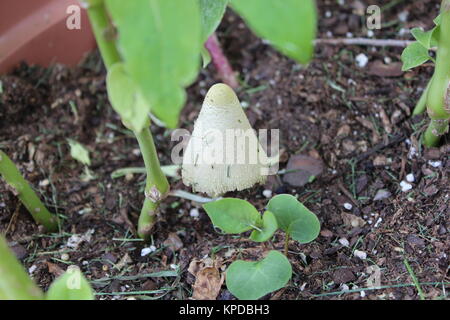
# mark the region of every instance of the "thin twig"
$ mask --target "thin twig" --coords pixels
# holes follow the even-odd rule
[[[382,46],[401,47],[405,47],[414,42],[414,41],[407,40],[385,39],[379,39],[357,38],[335,38],[331,39],[317,39],[313,42],[318,45],[322,44],[341,45],[341,44],[348,45],[374,46]]]

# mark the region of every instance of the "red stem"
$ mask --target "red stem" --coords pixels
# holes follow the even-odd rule
[[[239,88],[239,84],[236,77],[236,73],[233,70],[227,58],[223,52],[220,44],[215,33],[213,33],[208,39],[205,44],[206,49],[208,50],[211,56],[214,65],[218,72],[219,77],[221,78],[224,83],[235,89]]]

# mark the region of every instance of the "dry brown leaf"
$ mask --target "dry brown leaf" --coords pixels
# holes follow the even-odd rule
[[[220,259],[213,260],[210,258],[206,258],[201,260],[194,259],[189,266],[188,271],[196,277],[196,280],[193,286],[193,294],[192,299],[197,300],[215,300],[219,294],[222,285],[224,281],[224,275],[219,271],[222,265],[222,260]]]
[[[58,277],[64,273],[64,270],[57,265],[53,263],[46,261],[47,267],[48,267],[48,271],[56,277]]]
[[[183,243],[177,234],[173,232],[169,233],[168,237],[164,242],[163,244],[168,247],[173,251],[177,251],[183,248]]]
[[[341,216],[345,225],[353,228],[358,227],[363,227],[366,223],[367,222],[363,219],[357,216],[347,213],[343,212],[342,211]]]

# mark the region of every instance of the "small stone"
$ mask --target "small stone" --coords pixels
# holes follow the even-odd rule
[[[387,164],[387,160],[385,156],[380,155],[380,156],[375,157],[375,159],[373,161],[373,165],[376,166],[385,166]]]
[[[374,228],[377,228],[380,224],[382,222],[382,218],[381,217],[379,218],[378,219],[374,225]]]
[[[399,15],[397,15],[400,21],[403,22],[407,22],[408,16],[409,16],[409,12],[407,11],[403,11],[399,13],[397,14]]]
[[[354,251],[354,256],[362,260],[365,260],[367,257],[367,253],[363,251],[357,250]]]
[[[353,206],[349,203],[344,203],[344,205],[343,205],[345,209],[350,211],[351,210]]]
[[[411,184],[405,181],[402,181],[400,184],[400,185],[402,192],[406,192],[410,191],[413,187]]]
[[[441,167],[442,165],[442,161],[428,161],[428,164],[435,168]]]
[[[37,266],[36,265],[32,265],[28,270],[29,274],[32,274],[37,268]]]
[[[194,208],[190,210],[189,214],[190,216],[195,218],[199,217],[199,210],[196,208]]]
[[[378,201],[389,198],[392,194],[387,190],[383,189],[379,189],[381,190],[378,190],[374,198],[374,201]]]
[[[41,187],[45,187],[49,185],[49,180],[47,179],[45,179],[41,181],[40,180],[39,185]]]
[[[141,257],[143,257],[151,253],[152,252],[153,252],[151,248],[149,247],[147,248],[143,248],[141,251]]]
[[[349,242],[346,238],[343,238],[339,239],[339,242],[342,246],[347,247],[351,244]]]
[[[331,231],[327,229],[323,229],[320,233],[320,235],[324,237],[329,238],[333,237],[333,232],[331,232]]]
[[[272,196],[272,191],[268,189],[267,189],[262,192],[262,193],[265,198],[271,198]]]
[[[406,181],[410,183],[414,182],[415,180],[414,174],[412,173],[408,174],[406,177]]]
[[[61,260],[66,261],[67,261],[71,258],[70,257],[68,253],[63,253],[61,256]]]
[[[350,268],[340,268],[335,271],[332,276],[334,282],[338,284],[341,284],[351,282],[356,280],[356,276],[355,275]]]
[[[363,68],[366,66],[369,60],[367,56],[363,53],[362,53],[356,56],[356,62],[358,66],[358,67]]]

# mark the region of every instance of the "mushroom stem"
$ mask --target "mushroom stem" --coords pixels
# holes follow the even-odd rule
[[[134,132],[138,141],[145,164],[147,177],[146,176],[145,198],[138,222],[138,236],[144,239],[148,239],[155,222],[155,218],[159,207],[160,201],[166,197],[170,187],[168,181],[161,168],[152,136],[148,127],[140,132]]]
[[[235,89],[239,88],[239,84],[236,77],[236,73],[233,70],[227,58],[224,54],[220,44],[217,37],[214,32],[208,39],[205,44],[206,48],[210,54],[213,62],[218,72],[219,76],[224,83]]]
[[[23,177],[18,169],[8,156],[4,152],[0,150],[0,174],[13,189],[20,200],[31,214],[36,223],[43,225],[47,231],[56,231],[58,228],[58,223],[57,216],[50,213],[38,197],[27,181]]]

